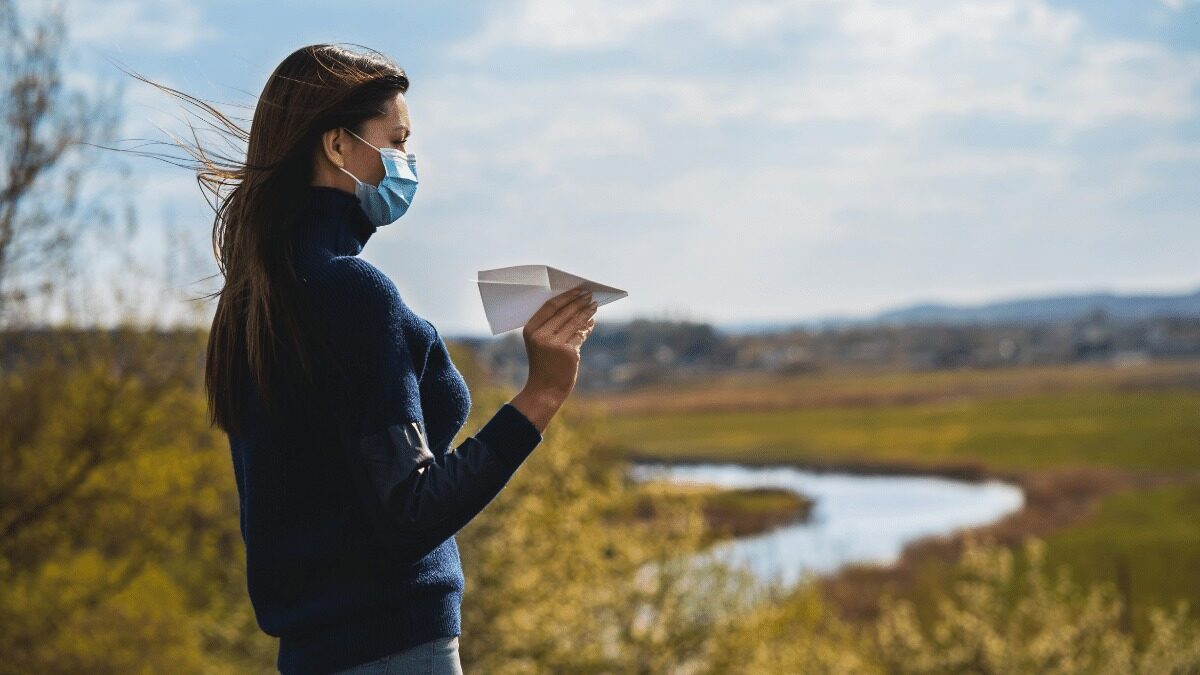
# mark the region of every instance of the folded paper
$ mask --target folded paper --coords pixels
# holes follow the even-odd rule
[[[545,265],[519,265],[488,270],[479,271],[476,278],[487,319],[493,335],[524,326],[536,311],[550,298],[577,287],[582,287],[591,291],[593,300],[600,306],[629,295],[626,291],[609,286]]]

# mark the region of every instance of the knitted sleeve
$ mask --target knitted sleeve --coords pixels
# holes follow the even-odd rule
[[[342,368],[326,398],[339,433],[341,449],[360,500],[382,546],[402,563],[416,562],[457,532],[493,499],[543,438],[536,426],[516,408],[507,402],[474,434],[438,462],[429,447],[422,416],[419,384],[433,341],[428,327],[405,305],[392,281],[372,264],[353,256],[331,258],[309,281],[316,291],[334,356]]]

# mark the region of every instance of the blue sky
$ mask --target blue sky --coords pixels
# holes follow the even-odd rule
[[[106,54],[155,79],[203,97],[252,106],[270,71],[292,50],[314,42],[356,42],[385,51],[407,70],[413,83],[408,96],[422,181],[413,207],[401,221],[376,233],[362,254],[392,277],[407,302],[446,334],[487,333],[474,278],[475,270],[525,263],[546,263],[629,291],[629,297],[602,308],[597,319],[682,318],[720,322],[863,314],[917,301],[977,302],[1020,295],[1102,290],[1149,292],[1189,290],[1200,283],[1200,4],[1190,0],[1083,1],[805,0],[770,2],[528,0],[490,3],[325,2],[196,3],[171,0],[70,0],[68,6],[78,65],[69,80],[81,86],[127,77],[105,60]],[[141,250],[150,258],[168,226],[188,233],[205,253],[210,217],[192,174],[148,160],[137,162],[138,208],[147,227]],[[143,84],[130,82],[124,137],[166,139],[154,125],[181,130],[179,104]]]

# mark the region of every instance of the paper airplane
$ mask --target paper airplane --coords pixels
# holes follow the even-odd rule
[[[583,287],[591,291],[597,306],[604,305],[628,295],[626,291],[592,281],[546,265],[518,265],[508,267],[479,271],[476,278],[487,319],[493,335],[524,326],[536,311],[550,298],[577,287]]]

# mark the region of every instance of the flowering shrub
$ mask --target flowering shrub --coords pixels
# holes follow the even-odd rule
[[[1183,602],[1171,613],[1158,608],[1152,612],[1152,633],[1148,644],[1138,651],[1131,636],[1121,628],[1122,603],[1114,589],[1104,583],[1086,588],[1073,583],[1065,569],[1054,573],[1046,568],[1044,541],[1029,538],[1019,556],[1007,548],[990,546],[973,539],[968,541],[957,571],[958,578],[937,602],[934,621],[921,623],[912,602],[887,599],[881,616],[873,627],[876,653],[887,672],[920,674],[949,673],[1014,674],[1018,673],[1089,674],[1159,674],[1200,672],[1200,633],[1190,621]]]

